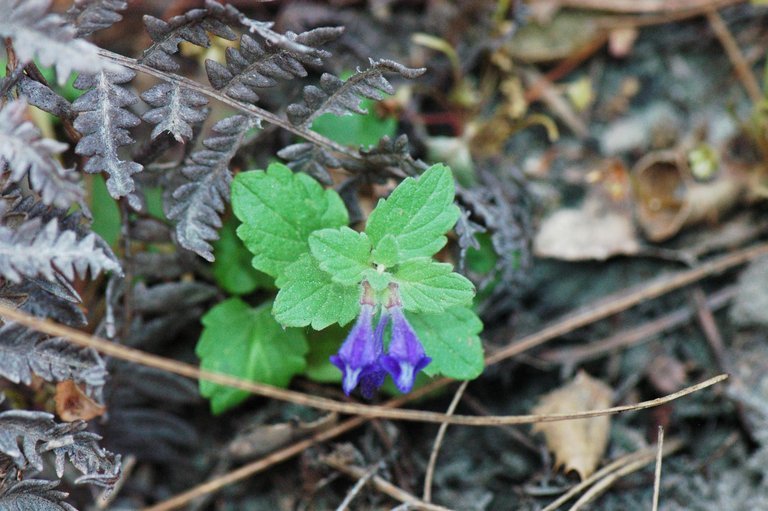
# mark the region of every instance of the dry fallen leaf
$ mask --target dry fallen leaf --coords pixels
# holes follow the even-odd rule
[[[576,471],[582,480],[590,476],[595,470],[603,456],[608,442],[610,426],[610,416],[602,416],[594,418],[533,424],[533,430],[544,434],[547,445],[554,454],[556,467],[564,466],[565,472]],[[537,415],[569,413],[599,409],[610,407],[612,398],[612,390],[604,383],[591,377],[585,371],[580,371],[572,382],[542,397],[532,413]]]
[[[587,199],[580,209],[562,208],[544,220],[534,240],[534,253],[538,256],[566,260],[585,260],[590,259],[603,260],[616,255],[632,255],[638,253],[641,248],[635,228],[629,215],[625,213],[609,209],[595,199]]]
[[[69,422],[77,420],[90,420],[96,417],[103,415],[106,409],[104,406],[98,404],[84,393],[77,384],[70,380],[66,380],[56,385],[55,402],[56,412],[62,420]]]

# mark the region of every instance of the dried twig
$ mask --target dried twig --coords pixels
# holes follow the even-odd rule
[[[417,410],[393,409],[389,407],[342,402],[258,383],[224,374],[200,369],[194,365],[155,355],[114,343],[46,319],[38,318],[0,302],[0,316],[41,332],[66,339],[75,344],[93,348],[105,355],[159,369],[195,379],[209,381],[266,397],[327,411],[370,417],[420,422],[443,423],[471,426],[494,426],[506,424],[525,424],[586,418],[654,407],[679,398],[725,380],[728,376],[723,374],[664,397],[636,404],[570,414],[503,416],[493,416],[483,417],[460,415],[451,416],[443,413]]]
[[[600,480],[584,493],[570,509],[570,511],[577,511],[595,499],[609,489],[617,480],[642,468],[655,459],[657,450],[655,446],[648,449],[648,455],[628,464],[612,473]],[[666,456],[682,447],[682,442],[678,440],[671,440],[662,448],[662,456]]]
[[[357,155],[356,152],[313,131],[299,128],[290,123],[287,119],[257,106],[236,100],[214,89],[187,78],[175,74],[162,71],[141,63],[134,59],[103,49],[99,49],[99,55],[106,60],[160,79],[167,82],[177,83],[190,90],[194,91],[221,102],[250,115],[282,128],[318,145],[353,158]]]
[[[715,34],[723,47],[731,62],[738,77],[751,100],[754,104],[758,104],[763,100],[763,96],[759,84],[726,24],[715,8],[709,8],[706,13],[707,18]]]
[[[581,346],[554,349],[541,353],[540,358],[548,362],[575,365],[604,356],[621,348],[627,348],[648,340],[661,333],[688,323],[693,317],[695,312],[691,306],[679,308],[671,313],[631,328],[625,329],[610,336]],[[737,291],[736,286],[728,286],[704,298],[708,311],[715,311],[725,306],[733,299]],[[719,369],[724,372],[729,372],[724,366]]]
[[[382,466],[382,462],[380,462],[370,468],[361,476],[342,501],[337,508],[336,511],[345,511],[351,502],[360,491]]]
[[[651,446],[624,456],[610,463],[576,485],[545,507],[541,511],[554,511],[583,490],[590,488],[570,509],[574,511],[580,508],[604,492],[618,479],[642,468],[656,459],[660,451],[663,456],[667,456],[681,449],[686,444],[680,439],[673,439],[666,442],[661,450],[656,446]]]
[[[440,427],[436,436],[430,456],[425,475],[423,494],[423,500],[426,502],[431,502],[431,492],[432,482],[438,454],[449,423],[444,422]],[[469,382],[465,380],[457,389],[453,398],[446,412],[447,415],[452,415],[458,405]]]
[[[452,511],[448,508],[433,504],[420,500],[415,496],[405,491],[379,476],[374,475],[371,479],[371,484],[379,491],[398,501],[408,505],[410,508],[428,511]],[[365,475],[366,471],[364,468],[354,466],[344,463],[332,456],[328,456],[321,459],[323,463],[353,478],[358,479]]]
[[[660,486],[664,437],[664,430],[663,426],[659,425],[658,429],[656,462],[654,474],[654,483],[653,500],[652,511],[658,511],[658,506],[660,490]]]

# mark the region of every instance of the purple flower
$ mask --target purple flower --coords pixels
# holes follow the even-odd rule
[[[347,396],[361,382],[364,396],[371,396],[381,383],[376,384],[376,373],[380,370],[379,359],[383,350],[381,338],[377,339],[372,327],[372,321],[375,308],[373,304],[364,302],[361,305],[360,313],[356,322],[337,354],[330,357],[330,361],[340,369],[343,375],[342,387]]]
[[[431,362],[431,358],[426,355],[422,345],[413,329],[403,314],[401,305],[397,303],[388,307],[392,318],[392,331],[388,354],[380,357],[381,366],[391,375],[397,387],[401,392],[406,393],[412,389],[417,372],[425,367]]]
[[[383,310],[374,334],[374,347],[375,351],[378,355],[375,363],[366,370],[364,370],[360,380],[361,394],[367,399],[371,399],[384,382],[387,373],[381,365],[380,358],[383,352],[383,337],[384,331],[389,321],[389,314]]]

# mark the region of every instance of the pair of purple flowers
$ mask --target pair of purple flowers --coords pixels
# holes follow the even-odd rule
[[[412,389],[416,374],[430,363],[431,358],[426,355],[422,345],[412,327],[404,316],[396,285],[390,285],[390,295],[386,307],[382,309],[378,324],[374,331],[373,322],[376,309],[376,304],[367,282],[363,282],[364,292],[360,302],[361,308],[356,322],[337,354],[330,357],[330,361],[342,371],[342,387],[348,396],[359,384],[363,397],[370,399],[384,382],[387,372],[391,375],[397,387],[401,392],[406,393]],[[384,354],[383,343],[383,336],[391,317],[392,322],[391,337],[388,352]]]

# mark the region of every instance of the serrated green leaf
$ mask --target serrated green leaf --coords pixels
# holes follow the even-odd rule
[[[312,255],[307,253],[301,256],[298,261],[287,267],[275,283],[280,289],[272,309],[276,320],[285,326],[299,327],[310,325],[316,330],[320,330],[334,323],[344,325],[356,317],[359,311],[359,302],[362,286],[346,286],[333,282],[330,275],[321,269]]]
[[[230,294],[241,295],[250,293],[259,288],[274,288],[274,282],[271,277],[253,268],[251,262],[252,256],[243,243],[236,235],[236,229],[239,223],[235,218],[230,217],[219,232],[221,238],[213,243],[216,258],[213,263],[213,275],[219,286]]]
[[[397,243],[398,249],[397,264],[416,257],[430,257],[439,251],[446,243],[448,239],[443,235],[454,226],[459,216],[459,209],[453,202],[455,193],[454,182],[449,168],[440,164],[431,167],[417,179],[407,178],[393,191],[389,198],[380,200],[368,219],[365,231],[370,238],[374,247],[378,248],[380,242],[389,234],[393,236]]]
[[[255,268],[277,278],[286,267],[293,263],[303,254],[309,252],[308,238],[312,232],[320,229],[341,227],[348,224],[348,214],[342,200],[334,190],[326,190],[316,181],[304,173],[294,173],[287,167],[278,163],[272,163],[265,172],[260,170],[239,173],[234,179],[232,187],[232,201],[234,213],[243,223],[236,232],[254,256],[252,262]]]
[[[345,226],[337,229],[323,229],[312,233],[309,239],[310,250],[322,270],[330,274],[333,281],[344,285],[354,285],[360,283],[363,273],[371,267],[371,244],[366,234],[357,232]]]
[[[282,387],[287,386],[293,376],[306,368],[305,356],[308,346],[304,333],[298,329],[283,329],[270,314],[271,303],[266,303],[254,309],[238,298],[231,298],[219,304],[206,313],[202,319],[204,328],[195,350],[201,361],[200,368]],[[232,408],[248,397],[247,392],[200,380],[200,394],[210,399],[212,413],[218,414]]]
[[[478,335],[482,329],[482,323],[472,310],[465,307],[453,307],[439,314],[408,314],[408,319],[415,330],[424,347],[425,351],[433,360],[423,371],[428,375],[433,376],[439,374],[451,378],[462,380],[474,379],[481,374],[484,366],[483,349],[481,341]]]
[[[393,278],[392,274],[388,272],[379,273],[375,268],[369,268],[363,273],[363,277],[369,284],[374,291],[379,292],[387,288],[390,282],[392,282]]]
[[[474,286],[469,280],[457,273],[452,272],[452,266],[447,263],[439,263],[427,258],[416,258],[399,265],[394,274],[394,278],[398,286],[404,309],[416,312],[440,312],[451,307],[470,303],[474,295]]]
[[[387,234],[379,241],[372,254],[375,263],[388,267],[394,266],[398,263],[399,255],[399,250],[396,238],[392,234]]]

